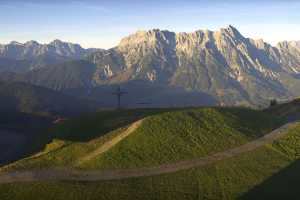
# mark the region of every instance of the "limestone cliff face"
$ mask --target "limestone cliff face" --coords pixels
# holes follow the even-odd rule
[[[277,47],[280,53],[280,59],[279,61],[284,68],[286,70],[291,73],[296,73],[296,74],[300,73],[300,42],[298,41],[292,41],[290,42],[282,42],[277,45]]]
[[[243,103],[247,104],[279,96],[285,98],[295,94],[289,91],[285,85],[286,76],[290,76],[290,73],[298,73],[300,60],[299,47],[299,43],[295,43],[281,44],[277,47],[273,47],[261,40],[254,40],[243,37],[238,30],[231,26],[216,31],[202,30],[191,33],[176,33],[154,29],[149,31],[140,31],[123,39],[117,47],[109,50],[105,53],[96,53],[91,56],[91,60],[98,65],[98,70],[95,76],[98,84],[125,81],[136,79],[141,79],[153,82],[165,83],[171,85],[180,86],[190,90],[196,90],[206,92],[218,97],[221,102],[228,103]],[[298,80],[293,79],[295,84]],[[294,59],[290,60],[291,55]]]
[[[123,56],[124,62],[126,69],[131,69],[133,73],[133,78],[145,78],[151,81],[166,81],[176,67],[176,54],[175,50],[176,46],[176,37],[175,33],[170,32],[166,31],[154,30],[149,31],[140,31],[133,35],[123,39],[120,43],[116,50]]]
[[[258,91],[264,94],[273,95],[281,90],[284,95],[284,89],[280,84],[278,75],[276,71],[279,67],[277,63],[267,57],[269,53],[264,53],[257,47],[258,43],[254,43],[243,37],[234,27],[230,26],[215,32],[207,31],[200,31],[190,34],[184,34],[179,36],[179,42],[177,46],[178,51],[181,56],[179,60],[184,61],[180,65],[182,69],[173,80],[174,83],[183,82],[187,88],[198,89],[209,93],[219,97],[221,101],[232,102],[231,96],[241,101],[255,101],[260,96]],[[274,83],[279,91],[273,92],[269,89],[274,87]],[[190,71],[185,76],[184,71]],[[267,45],[264,43],[261,45]]]

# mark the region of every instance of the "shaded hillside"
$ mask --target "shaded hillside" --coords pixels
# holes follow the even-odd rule
[[[52,123],[52,117],[46,117],[17,112],[11,111],[3,112],[2,109],[0,119],[0,165],[6,164],[15,160],[20,159],[32,152],[31,151],[34,139],[36,137],[44,132]]]
[[[283,117],[287,118],[287,120],[291,121],[295,120],[299,120],[300,118],[300,100],[299,98],[290,102],[278,104],[279,105],[272,106],[265,110],[267,112],[274,115]]]
[[[95,111],[98,107],[97,103],[93,102],[94,101],[82,100],[74,97],[68,96],[58,92],[48,89],[23,83],[11,82],[0,82],[0,108],[1,112],[5,112],[16,111],[28,113],[33,113],[45,115],[69,115],[78,114],[82,112],[86,112]]]
[[[121,84],[101,85],[103,86],[92,87],[87,89],[83,88],[70,89],[63,91],[67,94],[78,96],[90,99],[98,100],[104,107],[115,108],[117,104],[117,98],[113,94],[117,89],[119,85],[122,91],[126,92],[121,99],[122,107],[127,108],[147,108],[170,107],[180,107],[199,106],[203,106],[214,105],[218,104],[217,100],[213,96],[197,91],[187,91],[183,88],[169,86],[160,84],[151,83],[144,81],[139,80],[135,81],[130,81],[126,83]]]
[[[200,91],[192,90],[187,90],[180,87],[164,85],[165,84],[152,83],[142,80],[138,80],[130,81],[119,84],[105,84],[97,86],[97,85],[93,79],[94,73],[97,69],[95,65],[86,61],[72,61],[58,64],[39,69],[33,70],[24,74],[20,74],[9,72],[4,72],[0,75],[0,79],[7,81],[14,81],[25,82],[59,91],[72,96],[85,98],[100,102],[102,107],[109,108],[115,108],[117,104],[116,98],[113,94],[120,85],[122,90],[128,93],[122,97],[122,106],[127,108],[164,107],[177,107],[217,105],[219,102],[212,96]]]
[[[6,58],[0,58],[0,72],[23,72],[27,71],[30,67],[30,61],[24,60],[17,60]]]
[[[19,77],[22,81],[26,81],[35,85],[43,86],[49,88],[56,90],[60,90],[76,88],[88,88],[92,86],[92,81],[93,73],[96,68],[94,64],[84,61],[72,61],[50,66],[40,69],[34,70],[28,73],[23,77]]]
[[[12,73],[6,72],[1,75],[1,79],[7,81],[14,81],[31,83],[31,84],[44,87],[55,90],[60,90],[76,88],[85,88],[91,87],[92,83],[91,79],[96,68],[95,65],[86,61],[71,61],[62,63],[59,64],[49,65],[46,67],[39,69],[32,70],[29,72],[21,74]]]
[[[13,130],[23,134],[30,133],[33,129],[37,130],[52,121],[51,118],[37,115],[19,112],[15,112],[11,111],[6,112],[2,110],[1,112],[0,119],[0,129],[11,130]]]
[[[272,199],[287,199],[285,198],[293,199],[297,199],[299,195],[299,188],[298,186],[300,182],[300,173],[299,175],[300,165],[299,160],[296,160],[288,166],[276,174],[275,174],[266,180],[261,184],[258,185],[241,197],[240,200],[249,200],[254,199],[259,197],[259,198],[271,200]]]

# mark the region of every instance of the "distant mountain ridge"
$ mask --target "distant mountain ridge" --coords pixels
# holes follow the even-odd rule
[[[0,59],[6,59],[25,60],[30,61],[30,69],[40,68],[50,64],[55,64],[71,60],[78,60],[83,58],[89,54],[101,50],[99,49],[86,49],[82,48],[79,44],[68,43],[60,40],[55,40],[47,44],[41,44],[35,41],[29,41],[25,43],[14,42],[14,41],[8,44],[4,45],[0,45]]]
[[[3,57],[15,59],[30,59],[45,55],[54,55],[58,56],[71,58],[75,59],[79,59],[83,56],[89,53],[96,51],[98,49],[86,49],[82,48],[79,44],[70,43],[61,41],[61,40],[56,39],[48,44],[41,44],[35,41],[29,41],[25,43],[21,43],[17,42],[14,41],[8,44],[4,45],[0,45],[0,57]]]
[[[266,105],[271,98],[289,99],[300,95],[300,42],[281,42],[275,47],[261,40],[246,38],[232,25],[217,31],[201,30],[191,33],[177,33],[155,29],[148,31],[139,31],[122,39],[118,46],[107,50],[83,50],[77,45],[63,43],[57,40],[48,45],[39,47],[37,52],[51,52],[42,49],[56,49],[52,55],[59,56],[68,56],[67,63],[60,62],[52,63],[39,67],[17,76],[12,75],[5,79],[23,81],[61,91],[78,88],[90,88],[116,84],[124,84],[138,80],[157,85],[164,85],[168,87],[182,88],[189,92],[197,92],[204,93],[215,98],[222,105]],[[27,46],[40,46],[33,42]],[[20,44],[13,44],[13,46],[20,46]],[[47,55],[36,53],[33,55]]]

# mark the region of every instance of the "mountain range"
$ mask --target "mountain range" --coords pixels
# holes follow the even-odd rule
[[[118,46],[107,50],[99,49],[84,49],[79,45],[67,43],[57,40],[46,45],[42,45],[32,41],[22,44],[15,42],[0,46],[0,79],[7,81],[21,81],[63,92],[91,98],[102,98],[98,96],[89,96],[91,90],[98,90],[116,85],[122,85],[126,90],[126,84],[139,84],[139,90],[133,90],[129,93],[134,96],[143,90],[143,84],[153,89],[163,87],[168,89],[162,90],[172,94],[173,89],[184,91],[180,93],[198,93],[205,98],[210,97],[221,105],[245,105],[249,106],[266,105],[270,99],[276,98],[283,100],[293,98],[300,95],[300,42],[295,41],[287,42],[280,42],[277,46],[273,46],[261,40],[255,40],[245,37],[232,25],[217,31],[201,30],[190,33],[177,33],[155,29],[148,31],[139,31],[122,39]],[[171,97],[179,98],[178,92],[177,95]],[[195,99],[194,105],[199,101]],[[73,91],[82,91],[77,93]]]
[[[100,50],[98,49],[83,49],[80,45],[71,43],[64,42],[59,40],[55,40],[47,44],[41,44],[35,41],[31,41],[24,43],[20,43],[14,41],[6,45],[0,45],[0,64],[3,58],[5,59],[26,60],[28,63],[27,68],[32,70],[33,69],[43,67],[46,65],[59,63],[64,62],[70,60],[77,60],[82,58],[86,55],[93,52]]]
[[[254,104],[261,103],[270,98],[288,98],[299,95],[298,88],[300,84],[298,76],[300,70],[299,59],[300,48],[297,42],[287,42],[279,43],[276,48],[260,40],[255,40],[246,38],[241,35],[238,30],[231,26],[217,31],[197,31],[193,33],[174,33],[167,31],[154,30],[148,31],[142,31],[125,38],[121,42],[116,48],[111,49],[106,52],[96,52],[91,55],[90,60],[98,66],[98,74],[95,80],[98,84],[126,81],[133,79],[143,79],[151,82],[155,82],[182,87],[188,90],[193,90],[205,92],[217,98],[221,104]]]

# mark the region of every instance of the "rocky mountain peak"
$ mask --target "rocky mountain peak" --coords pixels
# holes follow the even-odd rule
[[[32,40],[27,42],[26,41],[25,46],[39,46],[40,44],[36,41]]]
[[[66,43],[58,39],[56,39],[54,40],[51,42],[50,41],[50,45],[55,45],[53,46],[64,44]]]
[[[295,47],[298,48],[300,48],[300,41],[291,41],[290,44]]]
[[[15,46],[24,46],[24,44],[16,41],[12,41],[8,44],[10,45]]]
[[[262,39],[258,39],[254,40],[255,39],[248,39],[251,44],[252,44],[259,49],[264,49],[270,47],[271,47],[271,45],[267,43]]]
[[[56,39],[50,43],[48,44],[56,47],[66,47],[75,48],[73,47],[79,48],[83,48],[78,44],[76,44],[62,41],[58,39]]]
[[[241,34],[240,33],[237,29],[238,28],[233,27],[235,26],[229,25],[228,26],[226,29],[230,32],[235,33]]]
[[[231,37],[231,38],[235,38],[237,40],[243,39],[244,37],[242,35],[236,28],[231,25],[229,25],[229,26],[225,28],[221,28],[219,32],[220,34]]]
[[[300,51],[300,41],[281,41],[283,42],[279,42],[277,45],[277,48],[282,49],[291,49],[291,48],[295,50],[295,49]]]
[[[283,42],[279,42],[277,45],[277,48],[282,49],[287,49],[289,46],[289,42],[287,41],[281,41]]]
[[[162,41],[169,43],[170,41],[171,40],[175,38],[175,33],[167,31],[163,31],[158,29],[151,29],[153,30],[145,31],[139,31],[134,34],[131,35],[122,39],[119,45],[119,47],[133,46],[140,45],[145,45],[151,47],[155,46],[158,42],[164,42]]]
[[[288,48],[299,49],[300,51],[300,41],[283,41],[285,42],[280,42],[279,45],[280,47],[284,48]]]

